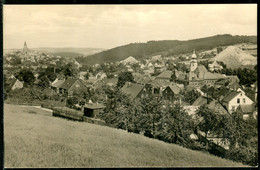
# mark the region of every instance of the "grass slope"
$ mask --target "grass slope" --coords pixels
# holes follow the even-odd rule
[[[83,122],[75,122],[51,116],[51,113],[41,109],[4,104],[4,141],[5,167],[147,167],[155,167],[206,166],[219,166],[223,167],[232,166],[243,166],[242,164],[236,163],[213,156],[209,154],[184,148],[177,145],[164,143],[164,142],[142,136],[141,135],[128,133],[124,131],[115,129],[108,127],[100,126]]]

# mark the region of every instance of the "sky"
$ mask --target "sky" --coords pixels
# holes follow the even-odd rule
[[[108,49],[131,43],[142,42],[146,42],[152,40],[186,40],[206,37],[220,34],[243,35],[257,35],[257,4],[243,4],[181,5],[175,5],[171,4],[169,5],[3,5],[3,21],[4,49],[18,49],[23,48],[24,41],[26,41],[28,48],[49,47],[73,47],[96,48],[103,48]]]

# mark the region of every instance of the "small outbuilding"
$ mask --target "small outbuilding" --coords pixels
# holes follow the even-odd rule
[[[84,116],[95,118],[98,118],[100,113],[100,111],[102,111],[105,107],[105,105],[96,103],[87,103],[89,104],[85,104],[84,107]]]

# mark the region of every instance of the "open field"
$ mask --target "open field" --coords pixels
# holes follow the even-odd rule
[[[148,138],[141,135],[129,133],[108,127],[100,126],[83,122],[75,122],[51,116],[51,112],[36,108],[5,104],[4,107],[4,141],[5,167],[96,167],[177,167],[191,167],[197,166],[211,167],[219,166],[223,167],[244,166],[241,164],[219,158],[206,153],[190,150],[177,145],[164,143],[164,142]]]

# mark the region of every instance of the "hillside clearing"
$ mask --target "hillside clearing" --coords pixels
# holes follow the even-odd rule
[[[164,142],[142,136],[141,135],[128,133],[124,131],[115,129],[108,127],[100,126],[83,122],[76,122],[50,116],[50,112],[36,108],[24,107],[14,105],[4,104],[4,135],[5,167],[96,167],[192,167],[196,166],[213,167],[226,167],[243,166],[242,164],[219,158],[206,153],[190,150],[177,145],[164,143]]]

